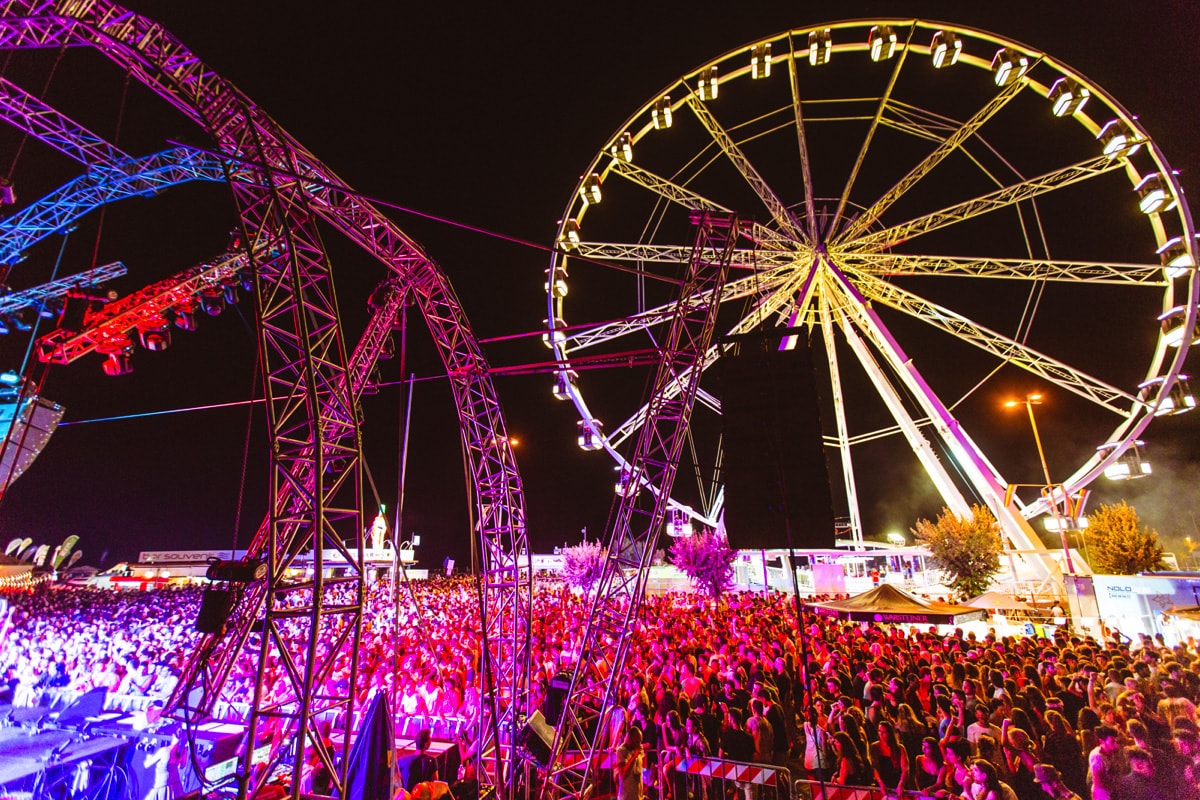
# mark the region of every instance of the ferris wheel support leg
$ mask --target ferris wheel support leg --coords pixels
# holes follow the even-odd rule
[[[822,336],[824,340],[829,367],[838,437],[838,446],[846,494],[847,506],[853,542],[863,543],[863,535],[856,483],[851,456],[848,427],[845,410],[844,395],[835,343],[833,337],[833,327],[826,296],[821,295],[821,316]]]
[[[907,440],[947,506],[958,516],[970,516],[970,506],[957,487],[929,443],[905,408],[901,399],[864,341],[858,334],[849,320],[839,314],[839,324],[848,343]]]
[[[951,456],[974,489],[994,514],[1002,530],[1020,550],[1032,551],[1035,556],[1027,561],[1038,579],[1053,578],[1061,588],[1061,574],[1037,534],[1015,507],[1004,502],[1007,486],[991,469],[960,424],[931,389],[865,298],[839,269],[826,262],[831,281],[851,302],[845,304],[855,321],[883,356],[930,419]],[[844,326],[848,333],[851,326]]]

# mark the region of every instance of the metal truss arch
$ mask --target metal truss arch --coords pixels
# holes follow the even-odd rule
[[[6,3],[0,21],[0,49],[80,45],[93,47],[211,134],[218,158],[231,174],[253,271],[273,449],[271,522],[253,541],[250,549],[268,560],[270,577],[263,592],[268,634],[282,650],[272,612],[308,592],[310,635],[305,653],[281,658],[294,685],[306,689],[319,685],[330,664],[315,647],[323,632],[355,652],[361,617],[361,571],[343,584],[290,585],[282,580],[283,571],[301,547],[312,546],[318,563],[325,546],[342,550],[348,563],[361,564],[361,546],[346,546],[361,534],[358,436],[348,359],[327,259],[314,223],[320,217],[391,269],[422,311],[454,388],[483,547],[485,597],[486,673],[493,677],[484,694],[497,730],[511,732],[527,701],[529,569],[517,556],[527,551],[523,492],[486,362],[448,279],[415,243],[279,127],[263,110],[205,65],[159,24],[105,0],[33,0]],[[305,731],[319,708],[343,710],[352,718],[350,699],[305,694],[296,704],[256,696],[254,724],[269,716],[290,720],[302,745],[306,739],[328,763],[333,757]],[[508,741],[496,743],[497,775],[516,775],[501,765],[512,760],[514,744]],[[244,599],[232,624],[249,626],[256,614],[254,597]],[[349,603],[322,603],[325,589],[351,594]],[[298,764],[303,745],[292,752]]]

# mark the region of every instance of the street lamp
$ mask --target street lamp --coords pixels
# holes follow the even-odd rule
[[[1066,533],[1067,527],[1060,517],[1057,502],[1053,496],[1055,484],[1052,482],[1033,410],[1033,406],[1041,403],[1043,396],[1039,393],[1032,393],[1019,400],[1009,400],[1004,403],[1005,408],[1012,408],[1023,405],[1027,411],[1041,464],[1045,481],[1045,495],[1055,522],[1055,526],[1060,533],[1067,574],[1073,574],[1074,570]]]

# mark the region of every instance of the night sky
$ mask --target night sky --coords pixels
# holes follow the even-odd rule
[[[756,2],[742,9],[717,3],[561,4],[345,3],[304,11],[303,5],[225,0],[191,3],[143,1],[130,6],[162,22],[197,55],[256,102],[352,187],[393,207],[384,208],[446,271],[494,368],[545,362],[539,331],[545,314],[544,273],[558,220],[582,171],[628,116],[683,73],[748,42],[821,22],[906,14],[981,28],[1051,53],[1106,89],[1142,121],[1195,197],[1200,172],[1197,28],[1200,10],[1186,0],[1164,0],[1144,8],[1116,2],[1010,3]],[[52,544],[78,533],[86,564],[133,558],[140,549],[227,547],[247,540],[266,509],[266,454],[261,411],[241,403],[257,392],[250,302],[244,301],[190,333],[177,332],[164,353],[137,352],[134,375],[107,378],[97,356],[50,370],[43,394],[67,407],[64,424],[37,461],[0,502],[0,542],[21,535]],[[551,374],[495,376],[525,485],[532,545],[539,551],[603,530],[612,496],[612,465],[603,454],[578,451],[573,408],[550,397]],[[237,220],[226,187],[189,184],[150,199],[130,200],[84,219],[63,248],[60,276],[120,258],[131,271],[113,286],[123,294],[221,253]],[[450,395],[422,322],[409,318],[407,369],[417,375],[403,536],[422,535],[421,563],[436,567],[447,554],[466,564],[468,541],[460,447]],[[5,75],[50,102],[134,155],[156,152],[173,140],[207,147],[203,134],[136,83],[123,95],[121,71],[92,53],[66,53],[47,83],[56,53],[13,57]],[[1096,503],[1126,496],[1173,546],[1196,529],[1200,458],[1195,414],[1157,421],[1146,435],[1156,475],[1135,484],[1094,484]],[[1005,373],[963,409],[964,423],[1010,480],[1041,480],[1026,419],[996,412],[1003,394],[1039,389],[1027,377]],[[363,400],[368,491],[393,508],[397,492],[399,418],[405,399],[398,357],[381,364],[379,390]],[[21,202],[40,196],[79,173],[70,160],[6,130],[0,136],[0,160],[12,173]],[[367,319],[365,298],[384,275],[382,267],[327,231],[349,348]],[[1050,401],[1038,413],[1053,472],[1065,476],[1103,439],[1084,419]],[[906,494],[912,466],[904,462],[875,474],[892,499],[868,499],[869,535],[910,527],[917,514],[935,514],[921,486]],[[1097,338],[1073,345],[1082,358],[1121,362],[1136,342],[1106,340],[1112,299],[1082,294],[1068,336]],[[44,282],[55,267],[62,239],[44,242],[9,277],[14,290]],[[12,334],[0,341],[0,367],[19,369],[28,337]],[[950,354],[924,356],[919,332],[911,354],[932,373],[955,373]],[[611,378],[589,373],[585,386],[601,397]],[[1037,149],[1036,122],[1019,149]],[[1119,192],[1096,202],[1134,204]],[[990,367],[961,370],[977,380]]]

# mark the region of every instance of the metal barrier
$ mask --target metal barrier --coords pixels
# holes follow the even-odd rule
[[[766,763],[740,762],[717,758],[699,758],[681,757],[667,763],[668,769],[661,772],[667,776],[673,769],[677,788],[682,784],[684,790],[698,796],[699,800],[705,798],[724,798],[731,785],[742,788],[748,800],[791,800],[792,783],[789,768]],[[663,787],[659,787],[659,797],[663,797]],[[686,800],[677,795],[673,800]]]
[[[885,792],[877,786],[845,786],[827,781],[823,784],[817,781],[801,779],[792,784],[792,800],[887,800],[891,798],[898,800],[935,800],[934,796],[913,790],[906,790],[900,793],[892,792]]]

